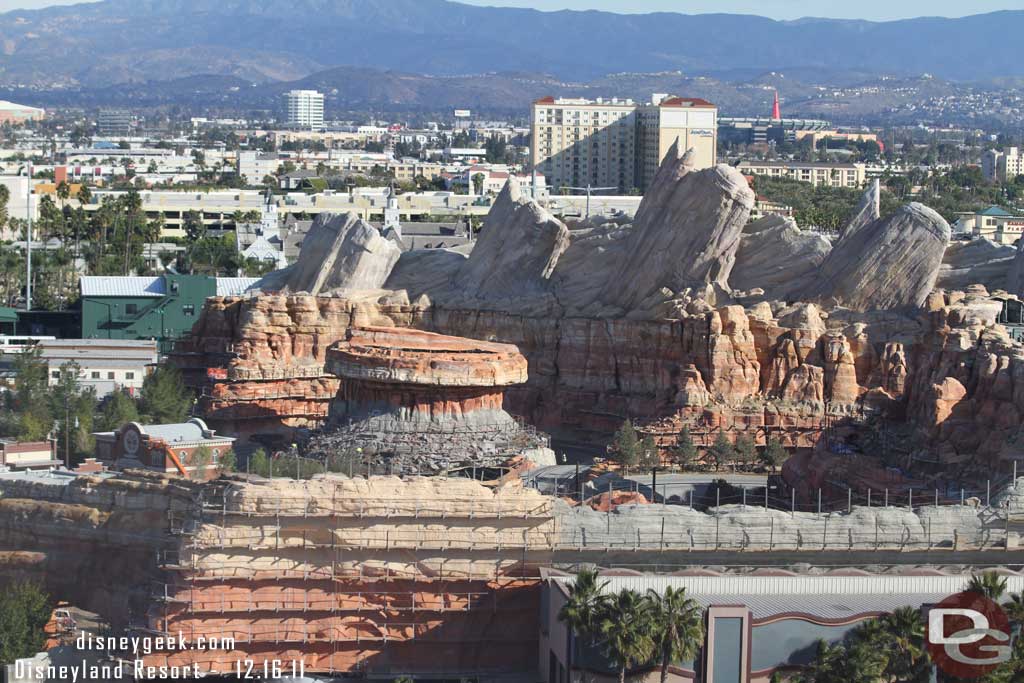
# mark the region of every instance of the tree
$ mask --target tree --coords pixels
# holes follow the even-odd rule
[[[705,454],[706,459],[710,461],[716,471],[722,466],[731,463],[734,458],[735,451],[733,446],[726,436],[724,432],[720,431],[711,447],[708,448]]]
[[[928,659],[925,649],[925,624],[919,609],[911,607],[899,607],[882,620],[886,635],[888,659],[884,672],[893,680],[902,681],[926,681],[928,672]]]
[[[756,446],[752,438],[745,434],[741,434],[737,439],[733,447],[735,461],[739,463],[740,466],[745,467],[755,460],[757,456],[757,451]]]
[[[38,583],[26,581],[5,587],[4,591],[0,592],[0,665],[12,665],[15,660],[32,656],[43,649],[47,638],[44,629],[52,614],[50,597]]]
[[[575,580],[569,590],[569,597],[558,613],[558,619],[569,628],[575,639],[580,639],[591,647],[599,633],[600,620],[604,613],[604,607],[608,597],[603,593],[608,581],[599,581],[598,572],[594,569],[581,569],[577,574]],[[581,655],[580,665],[583,670],[585,683],[586,674],[584,648],[576,647],[570,650],[569,669],[573,668],[574,664],[572,660],[577,652]]]
[[[764,449],[760,452],[759,457],[760,462],[766,467],[771,469],[772,473],[776,472],[778,466],[788,458],[788,453],[779,440],[773,438],[769,438]]]
[[[207,466],[211,463],[212,455],[210,449],[204,445],[195,449],[192,453],[189,464],[193,467],[192,478],[197,481],[204,481],[207,477]]]
[[[189,240],[193,242],[197,241],[205,237],[206,232],[206,228],[201,215],[198,211],[190,210],[185,213],[183,220],[183,227]]]
[[[674,662],[694,660],[703,642],[704,632],[701,607],[694,601],[686,596],[685,588],[676,589],[668,585],[662,594],[650,589],[647,595],[655,654],[660,657],[661,669],[661,683],[667,683],[669,666]]]
[[[1006,578],[1001,576],[992,570],[981,574],[973,574],[968,584],[965,591],[979,593],[983,595],[987,598],[996,602],[1000,601],[1006,592],[1007,584]]]
[[[19,416],[18,438],[28,441],[38,441],[46,438],[53,424],[48,381],[48,365],[40,359],[40,353],[37,349],[16,355],[14,360],[15,388],[12,407]]]
[[[270,461],[264,449],[258,448],[248,459],[247,471],[260,476],[269,477],[271,473]]]
[[[677,437],[677,443],[670,451],[670,458],[673,463],[684,470],[693,465],[697,460],[699,453],[687,427],[683,426]]]
[[[106,398],[102,406],[98,428],[102,431],[113,431],[130,422],[138,422],[140,418],[135,399],[122,389],[117,389]]]
[[[221,473],[227,473],[234,472],[237,467],[237,459],[233,449],[229,449],[219,457],[218,468]]]
[[[604,603],[598,631],[601,635],[605,654],[617,668],[619,673],[619,683],[625,683],[627,671],[634,666],[648,661],[654,654],[655,643],[652,637],[652,626],[648,601],[637,591],[626,589],[612,596]]]
[[[638,462],[640,446],[639,439],[631,421],[627,419],[614,434],[611,449],[613,457],[618,464],[628,471],[629,467],[634,465]]]
[[[471,180],[472,185],[474,194],[479,195],[483,194],[483,189],[485,177],[482,173],[477,173],[472,175]]]
[[[187,419],[193,402],[192,394],[187,390],[177,369],[165,366],[161,366],[145,378],[141,391],[142,412],[146,415],[147,419],[157,424],[181,423]]]
[[[8,205],[10,197],[10,193],[9,188],[5,185],[0,185],[0,229],[1,231],[7,222],[8,214]]]

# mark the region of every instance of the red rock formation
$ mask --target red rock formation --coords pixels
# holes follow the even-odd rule
[[[432,330],[463,337],[514,344],[529,361],[529,381],[508,388],[504,406],[538,427],[564,438],[602,443],[627,415],[641,422],[678,414],[714,425],[789,428],[801,439],[822,426],[826,409],[839,414],[883,408],[917,421],[930,439],[950,439],[947,449],[983,458],[1000,453],[1024,411],[1024,350],[993,323],[998,307],[980,291],[932,294],[920,312],[856,314],[841,310],[823,312],[809,303],[780,308],[761,303],[747,311],[736,305],[708,311],[697,305],[676,320],[644,320],[533,317],[510,313],[303,296],[211,300],[184,351],[194,353],[177,356],[184,367],[223,366],[227,379],[206,381],[203,403],[215,425],[249,434],[320,424],[338,384],[323,371],[328,347],[354,326],[387,325]],[[958,399],[947,377],[957,381],[967,393]],[[194,384],[206,378],[192,371]]]

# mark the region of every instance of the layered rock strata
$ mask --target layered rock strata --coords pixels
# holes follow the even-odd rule
[[[527,361],[513,345],[477,341],[405,328],[349,328],[344,338],[327,351],[326,370],[341,379],[341,388],[331,404],[326,432],[316,437],[309,450],[326,458],[333,453],[361,452],[377,458],[388,458],[389,470],[440,471],[457,464],[500,465],[525,452],[547,449],[544,438],[518,424],[503,408],[504,389],[527,381]],[[553,454],[542,459],[553,464]]]

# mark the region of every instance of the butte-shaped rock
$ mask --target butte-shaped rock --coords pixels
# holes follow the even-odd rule
[[[332,291],[348,291],[381,289],[402,253],[399,246],[382,236],[379,231],[353,213],[339,214],[324,213],[318,216],[304,239],[298,260],[294,265],[266,276],[256,286],[263,291],[279,291],[284,293],[305,292],[315,295]]]
[[[921,305],[934,287],[950,235],[950,226],[937,212],[919,203],[912,203],[899,208],[893,215],[868,221],[860,213],[855,224],[847,228],[819,269],[815,287],[808,291],[808,296],[826,302],[834,301],[840,305],[858,311],[893,309]]]
[[[400,465],[405,471],[434,472],[462,464],[498,465],[537,449],[547,452],[541,439],[523,427],[502,408],[505,388],[527,382],[527,361],[514,345],[479,341],[404,328],[366,327],[348,329],[345,338],[327,349],[326,370],[341,380],[338,393],[332,402],[326,432],[312,441],[312,453],[319,458],[362,448],[362,452]]]
[[[455,271],[452,281],[456,293],[470,298],[492,300],[513,300],[536,297],[549,290],[549,280],[561,255],[569,245],[570,239],[568,228],[534,200],[523,196],[517,179],[510,178],[490,209],[479,237],[469,257]]]
[[[624,258],[606,280],[600,298],[601,302],[628,312],[639,308],[650,296],[663,289],[676,293],[688,289],[702,289],[711,284],[726,288],[742,232],[754,202],[754,195],[744,177],[734,168],[724,165],[698,171],[692,168],[692,153],[680,155],[677,142],[669,150],[639,207],[629,236],[623,246]]]

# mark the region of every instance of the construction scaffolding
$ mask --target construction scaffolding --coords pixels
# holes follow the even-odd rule
[[[537,650],[536,614],[539,607],[539,568],[550,563],[554,524],[551,501],[523,488],[498,493],[464,479],[407,481],[385,476],[371,480],[325,477],[312,483],[277,480],[259,485],[233,484],[211,489],[202,502],[198,523],[181,534],[179,549],[163,553],[159,561],[171,579],[154,587],[154,605],[144,629],[154,634],[183,635],[190,644],[224,642],[224,647],[157,653],[146,659],[154,665],[198,665],[202,671],[233,673],[239,660],[301,660],[304,671],[328,673],[358,672],[443,674],[528,671]],[[456,495],[432,496],[411,489],[438,490],[442,486]],[[373,495],[373,488],[392,490],[399,495]]]

